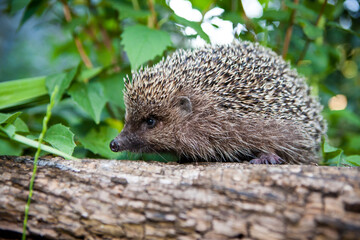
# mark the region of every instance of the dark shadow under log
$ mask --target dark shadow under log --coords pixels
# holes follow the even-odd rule
[[[77,162],[64,160],[59,158],[45,158],[40,160],[29,214],[28,229],[28,239],[199,239],[360,239],[360,168],[347,168],[289,165],[273,166],[253,165],[237,163],[172,164],[136,161],[115,161],[90,159]],[[21,236],[24,211],[33,164],[30,157],[11,157],[1,156],[0,161],[0,239],[17,239]]]

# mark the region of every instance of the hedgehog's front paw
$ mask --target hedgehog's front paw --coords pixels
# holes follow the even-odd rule
[[[277,164],[281,164],[286,162],[282,159],[282,158],[275,154],[271,153],[262,153],[257,157],[259,158],[252,159],[250,162],[250,164],[272,164],[270,165]]]

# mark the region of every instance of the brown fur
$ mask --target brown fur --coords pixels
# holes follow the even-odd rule
[[[244,157],[253,158],[262,153],[274,153],[290,163],[304,163],[316,161],[321,137],[327,128],[320,114],[321,107],[317,100],[309,95],[309,89],[302,78],[278,56],[270,50],[248,42],[240,42],[232,45],[209,47],[187,52],[182,50],[151,68],[147,68],[133,74],[133,80],[126,82],[125,102],[127,109],[125,129],[115,140],[122,144],[120,150],[148,152],[169,151],[194,160],[241,161]],[[156,120],[155,126],[150,128],[145,122],[150,118]]]

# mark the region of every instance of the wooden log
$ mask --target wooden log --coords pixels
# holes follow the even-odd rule
[[[69,161],[58,158],[44,158],[39,160],[36,180],[29,213],[28,230],[28,239],[266,239],[360,239],[360,168],[348,168],[289,165],[271,166],[240,163],[219,163],[183,164],[134,161],[123,161],[88,159],[77,161]],[[29,182],[32,173],[33,163],[30,157],[11,157],[1,156],[0,161],[0,239],[20,238],[22,230],[25,203],[27,199]]]

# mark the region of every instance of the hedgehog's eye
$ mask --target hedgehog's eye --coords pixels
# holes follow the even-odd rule
[[[148,117],[150,118],[145,119],[146,124],[148,128],[152,128],[155,127],[156,123],[156,119],[152,117]]]

